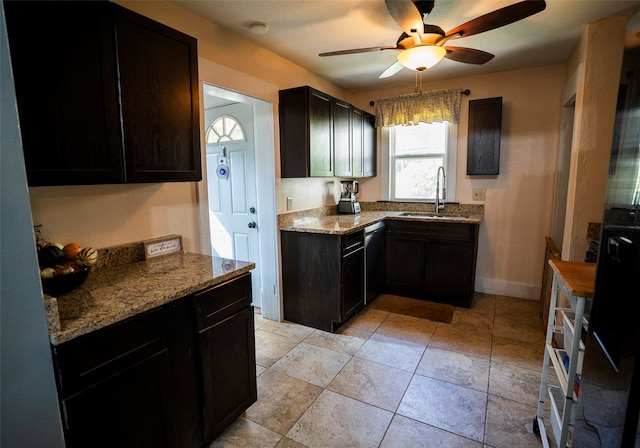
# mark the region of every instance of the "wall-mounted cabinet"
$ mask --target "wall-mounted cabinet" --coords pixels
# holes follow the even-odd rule
[[[468,140],[467,175],[499,175],[500,148],[502,107],[502,97],[496,97],[469,101]]]
[[[200,181],[201,176],[196,39],[109,2],[4,2],[28,182],[31,186],[183,181]]]
[[[376,142],[373,116],[346,103],[307,86],[279,91],[279,100],[281,175],[286,178],[317,177],[347,177],[351,178],[376,176]]]

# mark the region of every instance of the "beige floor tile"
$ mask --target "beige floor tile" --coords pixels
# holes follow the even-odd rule
[[[492,334],[476,333],[460,328],[452,327],[446,324],[438,324],[430,343],[429,346],[464,353],[470,355],[489,359],[491,354]]]
[[[498,337],[494,337],[493,342],[491,358],[492,362],[499,362],[508,364],[531,370],[541,370],[542,366],[544,351],[544,344],[539,344],[520,341],[512,339]]]
[[[272,365],[291,350],[298,344],[298,341],[270,332],[259,329],[255,331],[256,347],[256,363],[261,366],[267,368]]]
[[[493,316],[495,311],[496,295],[479,293],[475,292],[473,297],[471,306],[470,310],[474,312],[479,313],[484,315]]]
[[[351,356],[331,350],[319,347],[302,342],[278,361],[272,365],[271,369],[321,387],[326,387],[351,358]]]
[[[488,400],[487,409],[487,419],[485,433],[485,443],[496,448],[539,448],[541,444],[540,440],[533,433],[533,418],[535,417],[536,409],[535,405],[526,405],[513,401],[490,395]]]
[[[395,415],[379,448],[405,448],[409,447],[414,448],[482,448],[482,444],[478,442],[439,429],[434,427],[399,415]]]
[[[425,352],[419,365],[416,371],[417,374],[467,387],[482,392],[487,392],[489,379],[489,370],[490,362],[488,359],[476,357],[457,352],[432,347],[428,347]]]
[[[417,343],[426,346],[429,342],[437,326],[437,322],[405,315],[390,313],[377,329],[375,333]]]
[[[541,320],[536,317],[534,317],[527,319],[520,318],[516,320],[506,316],[496,316],[494,324],[494,330],[493,334],[496,336],[545,345],[545,332],[542,327]]]
[[[307,448],[303,445],[293,440],[286,437],[284,437],[276,446],[276,448]]]
[[[269,322],[272,322],[268,319],[263,317],[262,314],[258,313],[254,313],[254,328],[257,329]]]
[[[266,368],[259,365],[256,365],[256,376],[260,376],[265,370],[266,372]]]
[[[282,437],[282,436],[242,417],[240,417],[210,444],[208,448],[272,448],[276,446]]]
[[[246,418],[282,435],[286,434],[314,400],[321,394],[322,388],[269,369],[257,379],[258,399],[245,413]]]
[[[393,413],[341,395],[330,391],[325,390],[287,434],[288,438],[292,439],[310,448],[347,447],[353,448],[364,447],[375,447],[379,445],[392,418]]]
[[[491,315],[479,313],[472,310],[461,308],[456,308],[450,325],[453,327],[463,329],[469,331],[490,334],[493,332],[494,322],[493,314]]]
[[[496,316],[501,315],[511,315],[524,314],[532,316],[538,316],[540,304],[538,300],[516,298],[503,296],[497,296],[496,301],[495,312]]]
[[[487,394],[475,390],[415,374],[396,413],[404,416],[477,441],[482,443],[484,435],[485,413],[487,398]]]
[[[493,361],[491,364],[489,378],[489,394],[519,402],[525,404],[529,404],[535,407],[538,403],[541,374],[541,365],[538,371],[526,369],[511,365]]]
[[[348,327],[354,327],[362,330],[374,332],[387,317],[391,313],[371,308],[365,308],[365,310],[353,317],[350,322],[346,323]]]
[[[309,336],[305,338],[304,342],[317,346],[344,353],[350,355],[354,355],[370,336],[373,333],[352,327],[341,330],[337,333],[331,333],[319,330],[312,332]]]
[[[403,396],[412,377],[412,373],[363,359],[354,357],[330,383],[328,389],[335,392],[367,403],[390,411],[395,412]]]
[[[423,345],[407,341],[378,334],[373,334],[365,343],[356,354],[355,356],[366,359],[410,372],[414,372],[420,361],[426,347]]]
[[[315,329],[294,323],[288,322],[281,322],[269,321],[261,327],[261,330],[267,331],[299,341],[301,341],[311,334]]]

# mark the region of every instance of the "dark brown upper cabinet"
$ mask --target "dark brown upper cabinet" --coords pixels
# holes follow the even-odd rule
[[[197,73],[197,41],[191,37],[109,2],[63,2],[53,1],[31,2],[5,1],[5,10],[27,176],[30,186],[103,184],[201,180],[199,124],[199,101]]]
[[[279,98],[281,177],[286,178],[323,177],[358,177],[375,176],[376,147],[375,128],[371,128],[372,116],[346,103],[307,86],[279,91]]]
[[[500,148],[502,107],[502,97],[497,97],[470,101],[469,102],[468,143],[467,170],[467,175],[499,175]]]

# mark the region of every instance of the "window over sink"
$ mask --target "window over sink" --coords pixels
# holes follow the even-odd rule
[[[411,126],[393,126],[381,128],[382,142],[382,169],[381,196],[383,200],[400,201],[430,202],[435,200],[438,168],[442,165],[445,169],[446,184],[439,187],[446,187],[446,201],[455,201],[455,175],[457,142],[457,125],[447,122],[433,123],[421,123]]]

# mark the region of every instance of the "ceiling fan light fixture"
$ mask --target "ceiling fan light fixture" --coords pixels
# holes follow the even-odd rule
[[[418,46],[403,51],[399,53],[397,58],[400,63],[408,69],[420,71],[430,68],[439,62],[446,54],[446,50],[442,47],[435,45],[428,45],[424,46]]]

